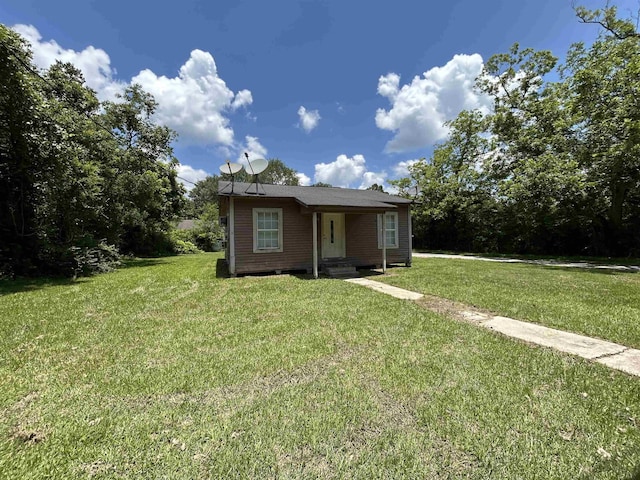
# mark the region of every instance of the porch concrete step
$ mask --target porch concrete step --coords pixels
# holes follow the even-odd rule
[[[325,266],[322,271],[327,275],[331,277],[353,277],[358,275],[356,268],[352,265],[346,265],[339,265]]]

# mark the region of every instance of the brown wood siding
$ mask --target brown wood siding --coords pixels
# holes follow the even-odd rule
[[[299,205],[293,200],[282,199],[250,198],[234,197],[235,221],[235,245],[236,273],[266,272],[280,270],[312,269],[312,215],[301,215]],[[282,208],[283,220],[283,252],[253,253],[253,208]]]
[[[313,261],[312,252],[312,215],[303,211],[294,200],[284,199],[252,198],[234,197],[235,225],[235,245],[236,273],[241,274],[263,272],[270,272],[278,270],[311,270]],[[355,266],[382,265],[382,251],[377,244],[377,213],[346,213],[345,218],[346,252],[347,259]],[[253,208],[282,208],[283,216],[283,252],[253,253]],[[408,206],[398,206],[399,249],[387,249],[387,263],[405,263],[409,260],[408,221]],[[229,201],[226,197],[220,204],[220,215],[229,215]],[[321,242],[321,213],[318,213],[318,254],[320,258]]]
[[[381,265],[383,254],[382,249],[378,248],[377,237],[377,214],[347,214],[345,218],[346,240],[346,258],[356,266]],[[394,249],[387,248],[387,263],[407,263],[409,259],[408,222],[408,206],[398,206],[398,237],[399,247]]]

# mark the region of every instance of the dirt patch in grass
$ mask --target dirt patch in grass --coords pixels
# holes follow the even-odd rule
[[[40,422],[38,416],[30,412],[30,407],[39,397],[38,392],[31,392],[19,400],[13,405],[7,409],[6,416],[12,419],[13,426],[9,434],[10,439],[27,444],[34,444],[39,443],[46,439],[47,435],[47,430],[39,426]]]
[[[292,451],[287,451],[277,446],[274,450],[278,471],[284,475],[293,477],[301,470],[311,478],[331,478],[332,468],[325,455],[315,452],[308,446],[304,445]]]
[[[100,476],[112,474],[115,474],[117,470],[115,466],[106,462],[99,460],[89,464],[84,464],[80,466],[79,470],[83,473],[87,475],[91,478],[100,475]]]
[[[485,316],[491,316],[495,315],[493,312],[440,297],[429,295],[425,295],[423,298],[416,300],[416,303],[422,307],[439,314],[445,315],[461,321],[477,324],[479,322],[469,315],[470,312],[476,312]]]
[[[38,443],[42,441],[46,438],[45,432],[26,428],[19,425],[14,428],[14,429],[11,435],[10,439],[19,441],[23,443],[34,444]]]

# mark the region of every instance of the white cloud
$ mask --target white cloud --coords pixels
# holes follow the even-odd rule
[[[11,28],[31,44],[34,64],[41,69],[47,69],[58,60],[67,63],[71,63],[82,71],[87,85],[97,92],[99,100],[115,100],[115,94],[122,90],[124,83],[114,79],[115,71],[111,66],[109,55],[103,50],[90,46],[79,52],[61,47],[55,40],[42,41],[42,37],[38,30],[32,25],[17,24]]]
[[[299,126],[302,128],[308,133],[317,127],[318,124],[321,117],[318,110],[306,110],[305,106],[300,106],[298,110],[299,122]]]
[[[379,173],[367,171],[366,165],[366,161],[363,155],[357,154],[350,158],[343,154],[337,157],[335,161],[330,163],[320,163],[315,165],[315,173],[314,178],[315,182],[327,183],[339,187],[348,187],[355,184],[359,184],[359,188],[366,188],[370,186],[374,183],[382,184],[387,176],[385,172],[379,172]]]
[[[202,180],[208,176],[208,174],[205,170],[199,169],[195,169],[189,165],[179,164],[177,168],[178,179],[185,187],[187,191],[190,191],[198,181]]]
[[[238,161],[245,164],[247,163],[245,153],[248,155],[249,160],[254,160],[260,158],[266,158],[268,151],[259,141],[257,137],[247,135],[245,138],[245,144],[240,146],[238,149],[240,152],[238,157]]]
[[[115,100],[115,96],[129,83],[139,83],[144,90],[152,94],[158,103],[155,115],[155,120],[177,131],[182,144],[216,144],[230,147],[234,142],[234,133],[225,114],[252,104],[253,100],[251,92],[245,89],[234,93],[219,76],[214,58],[210,53],[197,49],[192,51],[188,60],[181,67],[176,77],[159,76],[147,69],[141,71],[128,82],[115,79],[116,71],[111,65],[109,55],[103,50],[90,46],[79,52],[61,47],[55,40],[43,41],[38,29],[30,25],[16,25],[12,28],[31,43],[34,62],[38,67],[44,69],[48,68],[57,60],[72,63],[82,71],[88,86],[96,91],[100,100]]]
[[[474,90],[475,79],[482,72],[483,60],[479,54],[471,55],[456,55],[443,67],[435,67],[423,73],[423,77],[415,76],[411,83],[400,87],[400,77],[393,72],[379,78],[378,85],[378,94],[385,97],[390,101],[391,107],[388,111],[382,108],[377,110],[375,118],[378,128],[395,132],[393,139],[387,143],[386,150],[390,152],[398,152],[425,147],[446,137],[448,130],[443,123],[456,117],[460,111],[467,109],[480,109],[487,112],[491,103],[488,97]]]
[[[386,185],[384,189],[385,192],[390,194],[392,195],[396,195],[400,192],[398,188],[396,186],[392,185]]]
[[[342,154],[337,157],[335,161],[330,163],[320,163],[315,165],[315,173],[314,177],[316,182],[328,183],[334,186],[348,187],[353,182],[362,178],[366,170],[365,163],[365,159],[363,155],[358,154],[351,157]]]
[[[234,133],[229,124],[229,119],[224,115],[225,111],[252,103],[251,91],[243,90],[235,95],[227,86],[223,79],[219,77],[213,55],[198,49],[192,51],[189,59],[181,68],[177,77],[158,76],[147,68],[131,79],[133,83],[139,83],[145,90],[153,95],[158,103],[156,114],[157,121],[176,130],[187,143],[214,143],[228,145],[233,143]]]
[[[407,177],[409,174],[409,167],[422,160],[419,159],[414,159],[412,160],[402,161],[396,164],[393,168],[393,173],[398,177]]]
[[[368,172],[370,171],[364,173],[361,185],[358,187],[361,189],[365,189],[369,187],[374,184],[382,185],[387,178],[386,172]]]
[[[311,178],[309,177],[305,174],[301,172],[297,172],[296,175],[298,177],[299,183],[302,186],[309,186],[311,183]]]
[[[397,97],[400,78],[399,74],[390,73],[385,76],[380,76],[378,84],[378,94],[382,96],[386,97],[393,101]]]
[[[252,93],[248,90],[244,89],[236,93],[236,95],[230,107],[234,110],[249,105],[253,103]]]

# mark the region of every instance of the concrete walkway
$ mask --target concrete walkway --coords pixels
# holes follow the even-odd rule
[[[640,377],[640,350],[630,348],[614,343],[517,320],[505,317],[491,315],[464,307],[456,309],[456,316],[478,325],[501,333],[507,336],[574,355],[597,362],[632,375]],[[408,300],[419,300],[426,297],[422,294],[365,278],[351,278],[344,281],[370,288],[379,292],[390,295],[396,298]],[[442,309],[430,308],[441,313]],[[430,304],[422,304],[428,308]]]
[[[414,292],[365,278],[347,278],[345,281],[367,287],[382,293],[387,294],[396,298],[410,300],[417,300],[424,297],[424,295],[420,293]]]
[[[618,265],[598,264],[587,262],[564,262],[553,260],[533,260],[509,258],[489,257],[484,257],[469,255],[441,254],[430,253],[413,253],[412,256],[416,258],[441,258],[467,260],[474,260],[490,262],[511,263],[520,263],[556,267],[572,268],[595,269],[613,270],[631,272],[640,272],[640,266],[632,265]]]

